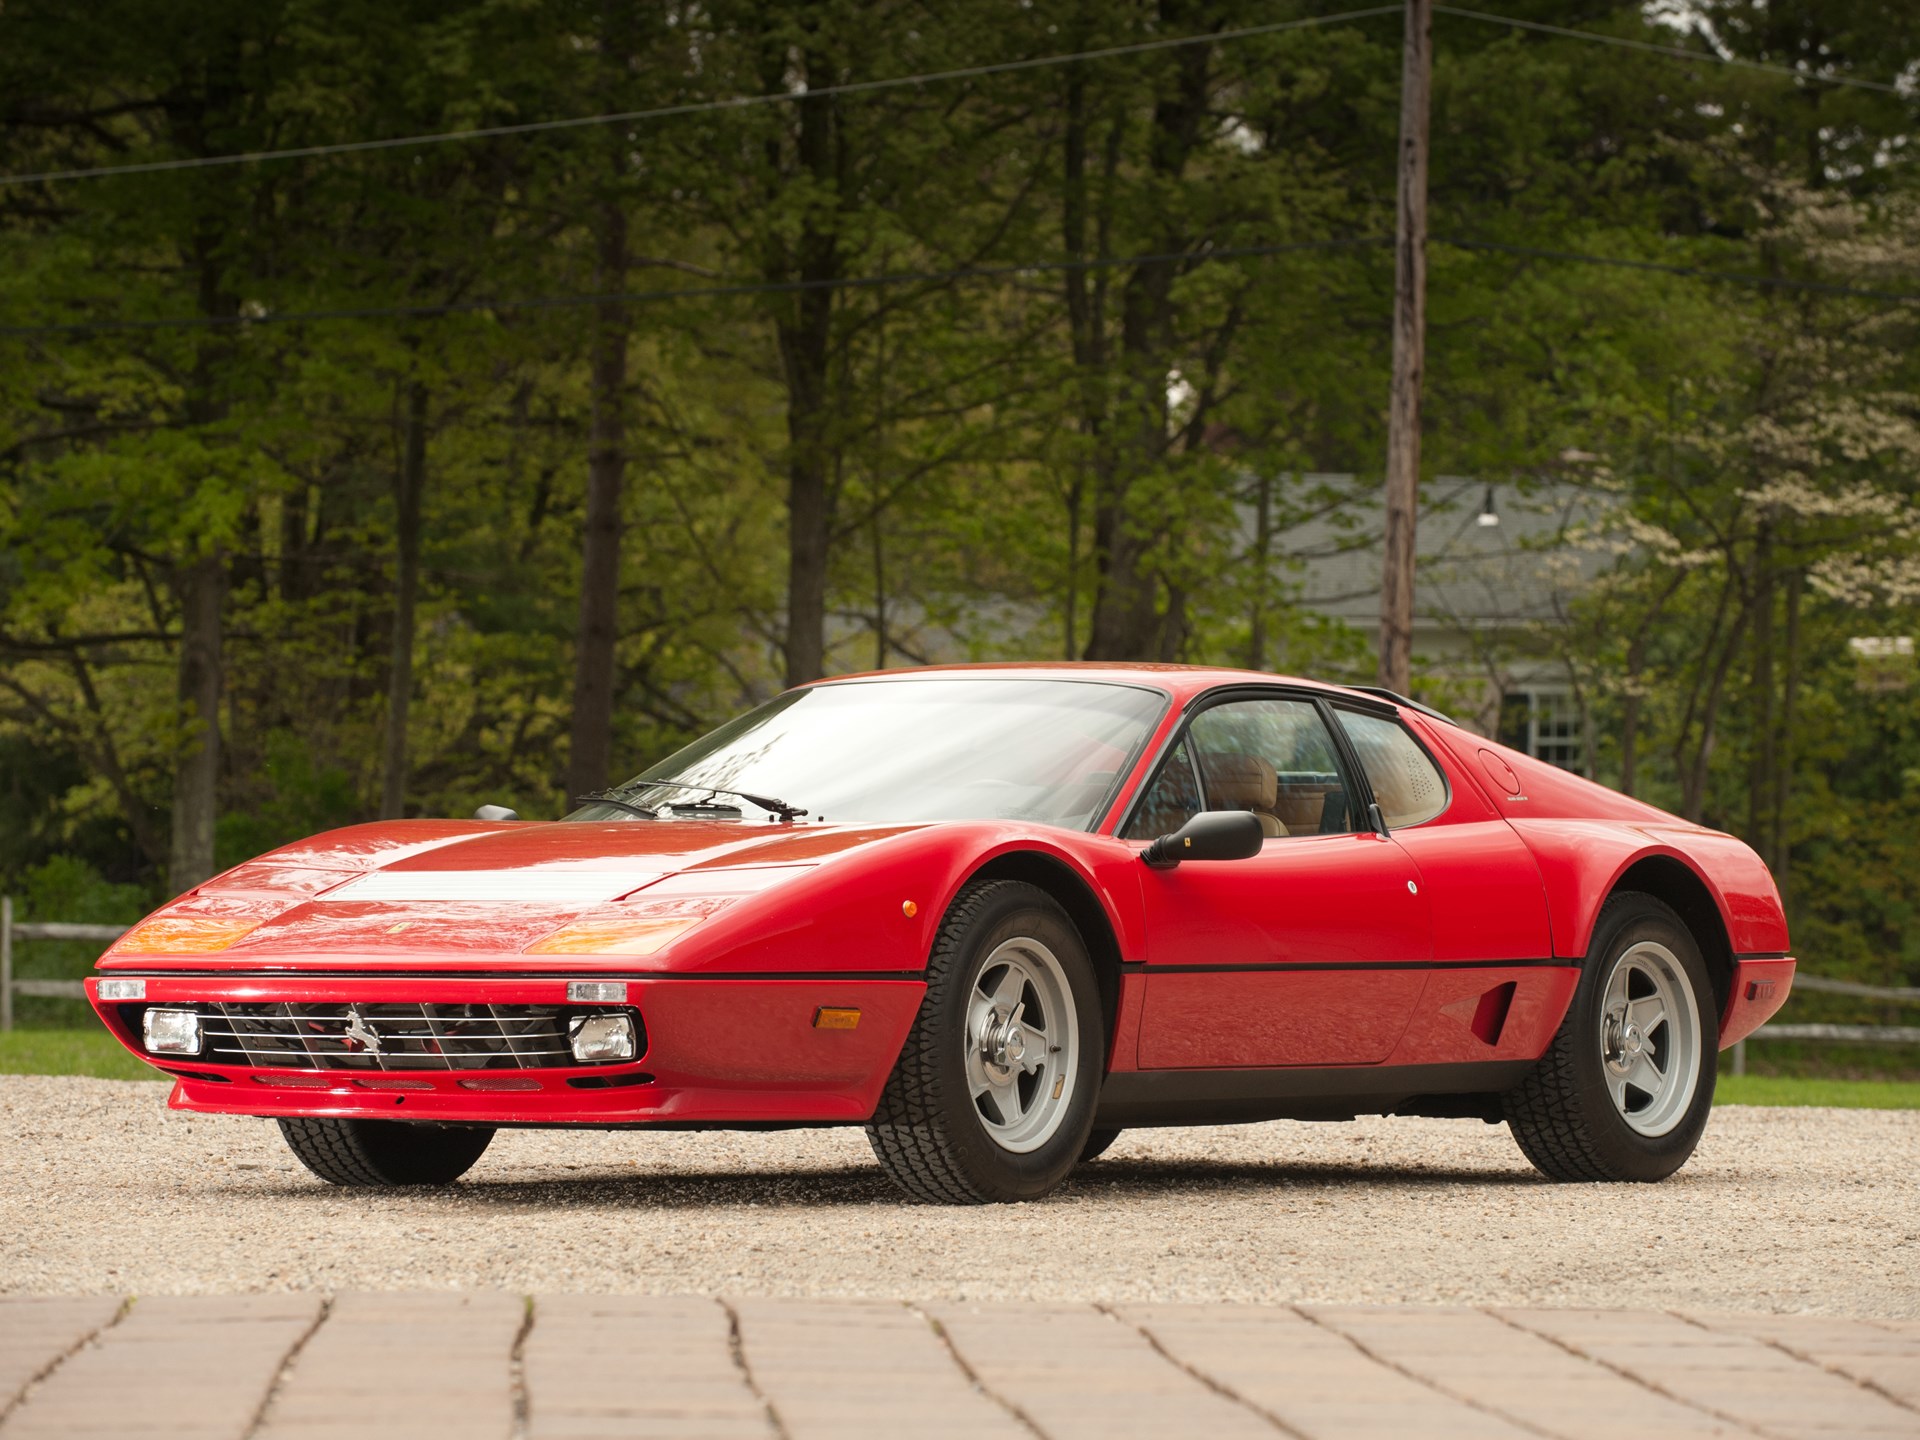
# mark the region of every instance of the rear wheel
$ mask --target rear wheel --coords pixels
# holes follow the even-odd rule
[[[333,1184],[353,1186],[441,1185],[450,1183],[466,1172],[488,1147],[495,1131],[485,1127],[450,1127],[421,1123],[333,1118],[279,1119],[280,1130],[296,1156],[314,1175]]]
[[[1091,1131],[1079,1157],[1080,1162],[1085,1163],[1100,1156],[1115,1143],[1123,1132],[1117,1128],[1097,1128]]]
[[[1622,893],[1602,908],[1581,982],[1555,1041],[1525,1081],[1504,1097],[1505,1116],[1522,1151],[1543,1174],[1560,1181],[1654,1181],[1673,1173],[1692,1155],[1709,1117],[1716,1073],[1714,992],[1696,942],[1670,907],[1645,894]]]
[[[927,995],[867,1131],[874,1152],[895,1183],[916,1199],[939,1204],[1031,1200],[1051,1191],[1066,1177],[1087,1143],[1102,1066],[1101,1013],[1095,976],[1084,945],[1066,914],[1043,890],[1017,881],[986,881],[964,889],[943,921],[929,958]]]

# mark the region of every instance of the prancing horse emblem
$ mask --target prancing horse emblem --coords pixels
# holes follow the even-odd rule
[[[349,1021],[344,1032],[343,1040],[347,1049],[363,1048],[371,1055],[380,1055],[382,1051],[380,1035],[368,1028],[356,1005],[348,1006]]]

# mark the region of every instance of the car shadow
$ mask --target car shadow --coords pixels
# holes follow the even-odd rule
[[[456,1196],[462,1205],[534,1210],[592,1207],[664,1210],[746,1206],[766,1209],[893,1206],[909,1203],[879,1168],[867,1167],[610,1173],[597,1167],[574,1174],[523,1179],[481,1170],[444,1189],[349,1191],[298,1183],[272,1188],[288,1201],[331,1200],[350,1194],[383,1201]],[[1397,1166],[1389,1162],[1336,1165],[1274,1162],[1120,1160],[1099,1160],[1079,1168],[1044,1204],[1098,1199],[1173,1200],[1195,1196],[1217,1199],[1225,1195],[1272,1196],[1300,1190],[1364,1193],[1390,1189],[1502,1190],[1550,1184],[1532,1171]]]
[[[1371,1191],[1387,1188],[1455,1188],[1484,1189],[1524,1188],[1552,1183],[1530,1169],[1497,1170],[1398,1165],[1389,1160],[1343,1164],[1191,1160],[1134,1160],[1116,1158],[1097,1161],[1078,1167],[1060,1193],[1116,1194],[1130,1198],[1180,1191],[1269,1191],[1302,1188]]]

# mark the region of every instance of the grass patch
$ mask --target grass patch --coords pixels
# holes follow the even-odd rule
[[[1920,1083],[1908,1081],[1873,1081],[1752,1075],[1736,1076],[1722,1073],[1716,1080],[1716,1105],[1785,1106],[1817,1106],[1847,1108],[1920,1109]]]
[[[69,1075],[128,1080],[154,1080],[171,1078],[134,1058],[101,1027],[84,1030],[22,1030],[0,1033],[0,1074]]]

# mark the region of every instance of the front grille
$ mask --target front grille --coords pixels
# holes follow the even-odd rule
[[[348,1004],[334,1003],[200,1004],[189,1007],[202,1014],[203,1062],[261,1068],[381,1072],[517,1070],[577,1066],[569,1045],[569,1024],[577,1015],[608,1012],[551,1006],[388,1003]],[[630,1010],[638,1039],[642,1034],[639,1017]]]

